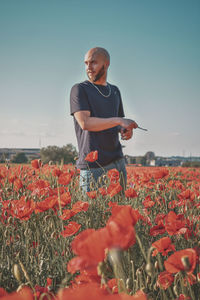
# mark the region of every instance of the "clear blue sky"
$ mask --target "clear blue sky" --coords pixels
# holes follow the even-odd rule
[[[98,0],[0,0],[0,147],[35,147],[51,145],[61,146],[70,143],[77,146],[73,125],[73,121],[69,111],[69,95],[71,87],[76,83],[87,79],[83,62],[85,53],[92,47],[99,46],[106,48],[111,54],[111,63],[108,75],[108,81],[118,86],[121,90],[126,116],[135,119],[138,124],[149,129],[148,133],[136,129],[133,140],[124,142],[124,152],[131,155],[143,155],[148,151],[154,151],[157,156],[182,155],[186,156],[193,155],[200,156],[200,17],[200,0]]]

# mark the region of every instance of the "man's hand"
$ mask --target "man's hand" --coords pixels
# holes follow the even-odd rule
[[[120,123],[121,127],[128,130],[129,129],[134,129],[138,127],[137,123],[134,121],[130,119],[122,118],[121,117],[121,121]]]
[[[128,140],[132,138],[133,133],[133,129],[129,129],[121,128],[120,132],[121,134],[121,139],[124,140]]]
[[[137,123],[134,121],[130,119],[128,119],[122,118],[121,121],[121,127],[122,127],[120,131],[122,140],[128,140],[132,138],[133,133],[133,129],[138,127]]]

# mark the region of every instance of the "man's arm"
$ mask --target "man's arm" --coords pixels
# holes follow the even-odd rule
[[[79,111],[74,113],[74,117],[75,117],[78,123],[83,130],[92,131],[100,131],[115,127],[116,126],[120,125],[122,127],[126,129],[131,129],[136,128],[139,126],[133,120],[129,119],[121,118],[122,117],[103,118],[91,117],[90,111]]]

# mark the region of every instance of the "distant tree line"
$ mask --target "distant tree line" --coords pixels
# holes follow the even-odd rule
[[[44,163],[48,163],[51,161],[54,163],[59,163],[63,162],[64,164],[73,163],[75,162],[74,158],[78,155],[75,147],[71,144],[68,144],[62,147],[54,146],[49,146],[40,150],[40,154],[42,162]]]
[[[45,147],[40,150],[40,157],[43,163],[49,163],[50,161],[53,163],[58,163],[60,164],[61,162],[65,164],[71,163],[75,163],[74,157],[75,158],[78,154],[75,147],[71,144],[68,144],[62,147],[55,146],[51,146]],[[13,163],[30,163],[31,159],[33,158],[27,156],[24,152],[19,152],[14,155],[10,158],[9,153],[5,152],[1,154],[0,159],[0,163],[10,162]]]
[[[0,163],[5,163],[9,161],[9,162],[14,163],[26,163],[28,162],[28,158],[24,152],[19,152],[17,153],[13,156],[11,158],[9,157],[9,153],[5,152],[1,154],[0,159]]]
[[[199,168],[200,166],[200,161],[187,161],[183,163],[182,166],[183,167],[184,167]]]

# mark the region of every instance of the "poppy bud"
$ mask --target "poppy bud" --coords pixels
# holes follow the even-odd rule
[[[51,216],[50,215],[46,215],[44,218],[45,223],[50,217],[51,219]]]
[[[108,186],[110,183],[110,181],[108,177],[106,177],[108,176],[104,174],[102,177],[105,184],[106,185]]]
[[[153,276],[154,270],[153,266],[150,262],[148,263],[147,264],[145,268],[146,273],[151,277]]]
[[[101,185],[103,183],[103,179],[101,175],[98,179],[98,183]]]
[[[8,227],[7,227],[4,232],[4,237],[6,237],[8,232],[9,232]]]
[[[126,281],[126,289],[129,290],[130,290],[132,286],[132,282],[131,278],[128,278]]]
[[[157,270],[159,270],[159,266],[158,261],[155,261],[154,268]]]
[[[90,189],[93,189],[95,186],[94,182],[92,180],[90,183]]]
[[[11,217],[9,217],[7,222],[9,223],[7,224],[12,224],[13,218],[14,217],[9,216]]]
[[[19,264],[14,264],[13,269],[13,273],[14,275],[17,280],[17,281],[21,282],[21,274],[20,269],[18,265]]]
[[[52,231],[51,238],[51,239],[55,239],[57,236],[57,232],[55,230],[53,233]]]
[[[184,267],[184,269],[186,272],[190,270],[191,266],[190,265],[189,257],[187,256],[183,256],[182,258],[181,256],[181,261]]]
[[[153,288],[155,291],[158,290],[158,287],[156,283],[155,283],[153,287]]]
[[[176,284],[173,288],[173,290],[177,298],[179,296],[178,289],[177,285]]]

